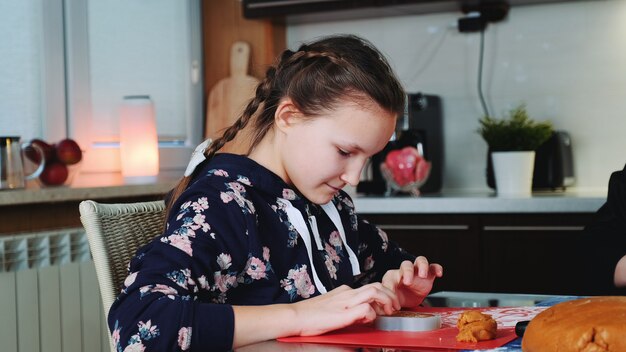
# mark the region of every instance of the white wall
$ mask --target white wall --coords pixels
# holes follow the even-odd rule
[[[523,101],[534,119],[552,121],[555,128],[569,131],[573,142],[577,191],[601,191],[605,189],[611,171],[622,169],[626,160],[626,0],[598,0],[512,7],[507,20],[496,24],[490,24],[485,34],[485,63],[483,75],[483,91],[492,114],[500,116]],[[440,95],[444,103],[444,133],[446,154],[444,190],[487,191],[485,176],[487,146],[476,131],[482,111],[476,87],[480,37],[478,33],[459,33],[455,26],[461,12],[443,13],[345,21],[289,24],[287,34],[288,47],[295,49],[300,42],[335,33],[353,33],[367,38],[386,54],[408,92],[421,92]]]

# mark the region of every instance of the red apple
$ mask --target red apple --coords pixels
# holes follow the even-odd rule
[[[47,164],[44,169],[39,178],[43,184],[50,186],[63,184],[66,180],[69,174],[68,169],[66,165],[58,161],[54,161],[54,162]]]
[[[41,153],[34,147],[30,144],[24,148],[24,152],[26,157],[31,161],[36,164],[40,164],[41,160]]]
[[[55,151],[53,146],[40,139],[32,139],[30,143],[39,147],[43,151],[45,160],[46,162],[50,162],[54,159],[55,155]],[[26,156],[35,163],[39,164],[41,161],[40,153],[39,153],[31,146],[27,146],[25,152]]]
[[[82,152],[78,144],[74,140],[70,139],[64,139],[56,144],[56,156],[58,160],[67,165],[72,165],[78,163],[82,158]]]

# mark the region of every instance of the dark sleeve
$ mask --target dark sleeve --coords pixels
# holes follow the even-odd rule
[[[614,273],[617,262],[626,254],[626,166],[624,170],[615,172],[611,176],[609,182],[607,200],[594,216],[592,221],[585,229],[580,248],[581,264],[584,268],[584,276],[582,280],[582,290],[584,294],[596,294],[600,295],[619,294],[626,294],[626,289],[616,288],[614,284]]]
[[[168,219],[168,225],[164,234],[139,250],[129,265],[129,275],[125,281],[120,295],[111,307],[108,320],[116,350],[177,351],[222,351],[232,349],[234,329],[234,313],[232,307],[224,302],[226,290],[235,285],[238,274],[243,270],[247,255],[245,236],[246,219],[235,202],[226,203],[219,196],[219,190],[214,200],[205,196],[186,192],[173,209]]]

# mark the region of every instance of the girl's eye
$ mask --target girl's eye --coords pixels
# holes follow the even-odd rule
[[[346,157],[350,155],[350,152],[344,151],[346,150],[338,149],[338,153],[342,156]]]

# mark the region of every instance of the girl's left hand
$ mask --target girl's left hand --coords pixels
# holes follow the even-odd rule
[[[413,307],[419,305],[430,292],[435,278],[443,276],[443,269],[441,265],[432,263],[431,265],[424,256],[418,256],[414,263],[407,261],[402,262],[399,269],[387,271],[383,277],[382,284],[386,287],[395,292],[402,307]]]

